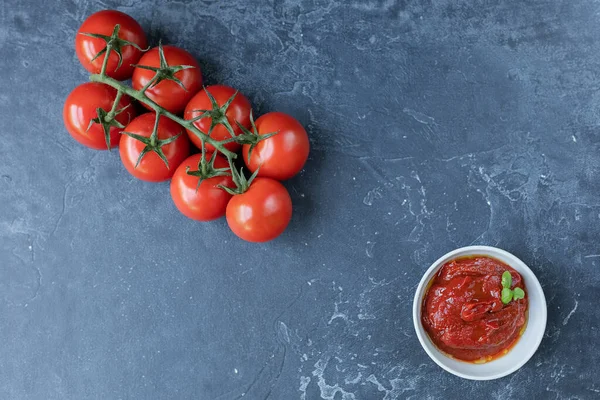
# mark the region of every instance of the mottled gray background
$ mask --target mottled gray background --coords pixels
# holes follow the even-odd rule
[[[454,0],[430,1],[175,1],[127,2],[3,0],[0,11],[0,399],[240,399],[356,400],[360,399],[491,398],[591,399],[600,397],[599,309],[600,171],[600,3],[589,0],[490,1]],[[235,85],[251,99],[258,114],[277,109],[295,115],[308,129],[313,149],[304,173],[287,183],[295,205],[292,225],[278,240],[264,245],[246,244],[232,235],[223,220],[205,225],[180,216],[171,201],[167,184],[146,184],[131,178],[121,165],[117,153],[97,152],[79,146],[64,130],[61,113],[65,96],[88,77],[73,53],[74,33],[86,16],[102,8],[118,8],[139,20],[155,45],[159,39],[189,49],[202,63],[207,82]],[[532,360],[514,375],[493,382],[470,382],[445,373],[428,358],[416,339],[411,321],[412,294],[425,269],[444,252],[469,244],[497,245],[521,257],[538,275],[547,296],[549,316],[546,338]]]

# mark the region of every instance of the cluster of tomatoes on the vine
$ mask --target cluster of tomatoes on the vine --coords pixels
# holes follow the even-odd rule
[[[75,41],[76,53],[83,66],[91,73],[90,82],[78,86],[69,94],[64,106],[63,116],[67,131],[80,143],[91,148],[103,150],[118,146],[123,166],[138,179],[157,182],[171,179],[170,192],[176,207],[187,217],[201,221],[213,220],[225,215],[229,226],[236,235],[247,241],[260,242],[272,240],[283,232],[291,219],[292,205],[288,191],[279,181],[291,178],[303,168],[309,154],[309,141],[305,129],[291,116],[278,112],[267,113],[254,121],[250,101],[233,88],[222,85],[203,87],[200,65],[189,52],[174,46],[161,46],[146,50],[147,38],[141,26],[129,15],[113,10],[104,10],[89,16],[78,30]],[[253,175],[248,179],[233,163],[240,149],[245,166]],[[139,115],[132,103],[136,100],[150,111]],[[131,79],[132,88],[119,81]],[[194,147],[201,150],[192,156]]]

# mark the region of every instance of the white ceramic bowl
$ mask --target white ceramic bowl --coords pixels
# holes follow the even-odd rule
[[[539,346],[544,335],[547,319],[547,308],[544,293],[538,280],[528,266],[515,256],[501,249],[485,246],[470,246],[457,249],[448,253],[435,261],[423,276],[416,290],[413,307],[413,320],[417,336],[422,346],[431,359],[448,372],[465,379],[480,380],[490,380],[500,378],[513,373],[525,364],[533,355]],[[442,353],[433,343],[422,325],[421,316],[422,302],[426,292],[428,284],[442,266],[447,262],[453,259],[471,255],[480,255],[493,257],[507,264],[520,273],[524,280],[527,290],[529,305],[528,319],[525,331],[514,347],[505,355],[487,363],[477,364],[456,360]]]

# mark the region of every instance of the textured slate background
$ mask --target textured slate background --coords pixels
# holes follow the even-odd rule
[[[239,399],[376,399],[473,398],[482,393],[497,399],[530,397],[588,399],[600,397],[599,309],[600,223],[599,179],[600,105],[600,3],[586,0],[492,1],[451,0],[429,1],[356,0],[248,1],[57,1],[48,6],[34,0],[4,0],[0,10],[0,399]],[[313,148],[304,173],[287,183],[295,206],[291,227],[275,242],[256,246],[236,240],[223,221],[204,225],[183,218],[171,203],[167,185],[137,182],[122,168],[117,154],[87,150],[73,141],[62,126],[61,109],[67,93],[88,77],[73,53],[74,32],[86,16],[102,8],[117,8],[140,20],[155,45],[159,40],[187,48],[200,60],[209,84],[220,82],[237,87],[251,99],[257,113],[278,109],[293,114],[308,128]],[[533,359],[517,373],[494,382],[467,382],[444,372],[427,357],[414,335],[411,318],[412,294],[424,270],[444,252],[468,244],[491,244],[515,253],[533,268],[545,288],[549,309],[547,336]]]

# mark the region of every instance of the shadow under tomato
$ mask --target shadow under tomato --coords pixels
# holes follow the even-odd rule
[[[305,124],[303,124],[307,130],[311,144],[311,148],[308,159],[304,167],[300,173],[291,179],[283,182],[284,185],[288,190],[292,199],[293,209],[292,220],[290,224],[292,229],[290,237],[295,241],[304,243],[308,237],[312,237],[311,233],[315,228],[315,223],[321,218],[317,218],[322,214],[320,196],[324,195],[329,196],[333,194],[327,189],[327,183],[322,180],[323,171],[326,159],[326,151],[315,149],[315,143],[320,136],[319,129],[313,126],[309,127]]]

